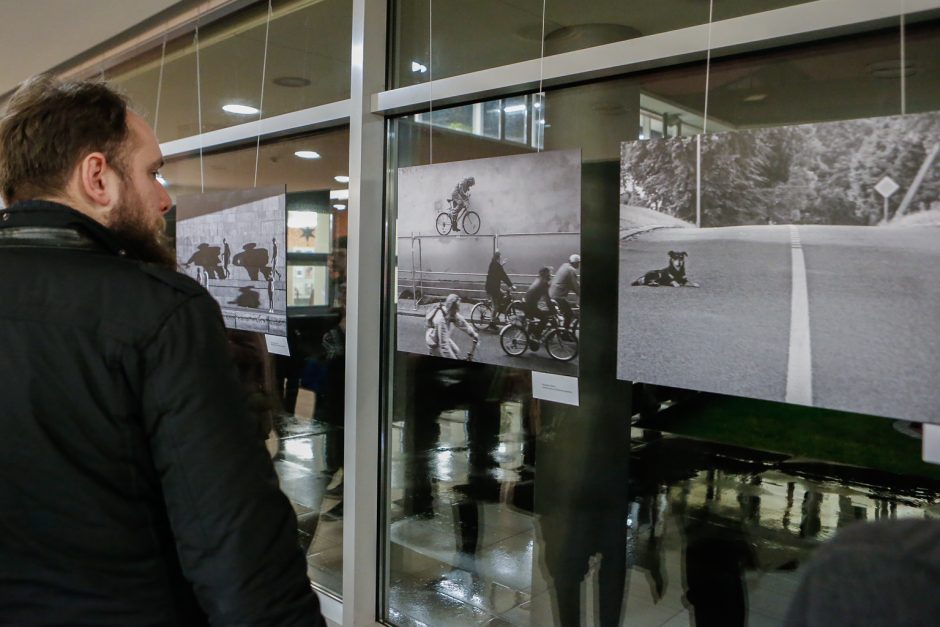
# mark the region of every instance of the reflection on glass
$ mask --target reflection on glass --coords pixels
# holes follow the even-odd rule
[[[345,341],[345,295],[347,212],[332,207],[331,195],[347,194],[349,129],[339,128],[262,144],[258,161],[258,186],[286,185],[288,221],[287,288],[291,356],[272,356],[276,390],[281,403],[274,420],[279,442],[273,461],[283,490],[297,513],[299,542],[306,553],[310,578],[314,584],[334,595],[342,594],[343,473],[342,468]],[[180,196],[199,193],[202,177],[208,191],[244,189],[253,182],[256,158],[255,141],[246,146],[214,154],[173,160],[161,170],[174,203]],[[294,153],[308,149],[320,153],[319,160],[300,159]],[[246,224],[249,233],[255,226]]]
[[[199,73],[203,132],[257,120],[259,107],[263,118],[348,98],[351,40],[351,3],[340,0],[283,0],[274,3],[268,39],[267,65],[264,69],[267,2],[255,3],[243,10],[199,29]],[[194,35],[190,33],[167,43],[164,55],[161,45],[109,70],[106,77],[129,95],[137,110],[154,126],[162,142],[198,134],[196,46]],[[262,73],[266,81],[262,103]]]
[[[493,0],[478,0],[470,5],[459,0],[434,0],[432,8],[427,0],[395,0],[395,9],[389,13],[397,17],[393,30],[395,58],[391,60],[392,87],[400,87],[427,82],[431,73],[437,79],[537,58],[543,53],[547,56],[708,23],[710,3],[685,0],[663,0],[625,3],[620,0],[594,0],[588,3],[578,0],[516,0],[512,2]],[[714,20],[718,21],[804,3],[810,0],[763,0],[759,2],[729,0],[715,3]],[[432,65],[432,72],[420,70]],[[434,19],[429,30],[429,18]]]
[[[918,442],[901,434],[885,419],[724,397],[685,390],[656,390],[615,380],[603,356],[618,344],[613,319],[617,298],[616,240],[621,141],[693,135],[704,129],[704,64],[693,64],[551,91],[546,95],[545,149],[582,149],[582,211],[585,264],[584,287],[580,408],[533,400],[529,372],[394,352],[396,337],[389,337],[391,406],[386,425],[390,474],[386,477],[387,619],[391,624],[561,626],[585,624],[780,624],[809,556],[840,529],[863,520],[940,516],[940,472],[919,461]],[[708,132],[898,113],[900,101],[899,72],[887,77],[878,61],[897,57],[897,30],[742,55],[712,62]],[[478,131],[449,133],[435,127],[435,163],[532,151],[532,94],[475,104],[491,122]],[[908,111],[940,109],[940,78],[934,58],[940,27],[936,21],[911,27],[907,35],[908,62],[918,69],[907,77]],[[389,125],[390,161],[398,168],[427,163],[428,120],[409,116]],[[726,11],[743,10],[755,3],[725,3]],[[392,195],[388,223],[396,222]]]
[[[287,288],[288,292],[288,306],[317,306],[329,304],[329,287],[327,279],[327,265],[318,266],[289,264]]]
[[[289,253],[329,253],[332,235],[331,228],[331,215],[326,212],[294,210],[288,210],[287,227],[288,231],[287,244]]]

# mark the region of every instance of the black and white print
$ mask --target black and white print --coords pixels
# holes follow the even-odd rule
[[[398,172],[397,273],[397,333],[399,350],[576,376],[579,357],[580,200],[581,194],[580,151],[556,151],[402,168]],[[526,295],[532,286],[530,304],[541,294],[537,304],[526,307]]]
[[[929,113],[711,134],[704,136],[622,143],[621,175],[618,378],[919,421],[940,422],[940,387],[935,384],[940,361],[940,199],[940,113]]]
[[[176,252],[180,270],[190,275],[207,289],[220,305],[227,328],[286,336],[286,251],[284,246],[286,229],[286,198],[284,186],[230,192],[209,193],[181,198],[177,205]]]

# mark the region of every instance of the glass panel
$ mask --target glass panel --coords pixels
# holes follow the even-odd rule
[[[623,2],[619,0],[593,0],[587,3],[576,0],[551,0],[544,4],[547,13],[543,24],[543,0],[477,0],[470,4],[459,0],[398,0],[394,4],[394,38],[390,72],[392,87],[401,87],[428,81],[431,74],[437,79],[537,58],[542,54],[544,32],[544,52],[546,56],[708,23],[709,3],[684,0],[658,0],[654,2]],[[811,0],[722,0],[715,3],[714,21],[805,3]],[[429,24],[433,24],[433,36],[429,38]]]
[[[260,2],[199,30],[199,77],[201,81],[201,94],[197,94],[196,49],[192,33],[167,43],[165,55],[160,46],[109,70],[106,77],[129,95],[137,110],[154,126],[162,142],[198,134],[197,100],[201,97],[203,132],[257,120],[257,111],[244,113],[224,111],[223,106],[238,105],[263,109],[263,118],[348,98],[351,42],[351,3],[340,0],[286,0],[274,2],[270,27],[263,103],[261,85],[268,3]],[[161,57],[165,61],[161,77]],[[157,85],[160,89],[158,113]]]
[[[345,358],[345,302],[349,129],[342,128],[262,144],[258,156],[258,186],[283,185],[287,186],[288,238],[287,266],[288,324],[291,357],[273,356],[276,387],[274,393],[280,401],[275,421],[279,444],[273,460],[283,488],[297,512],[300,543],[307,553],[311,581],[334,595],[342,594],[343,461],[343,417]],[[161,170],[173,201],[181,196],[198,193],[203,179],[206,191],[236,190],[251,185],[255,176],[256,150],[254,144],[208,155],[173,160]],[[318,158],[301,158],[295,153],[303,151],[318,153]]]
[[[398,352],[396,334],[411,320],[423,332],[411,277],[398,277],[388,296],[389,407],[387,417],[385,618],[394,625],[541,625],[781,624],[809,557],[841,529],[862,520],[936,517],[940,500],[940,469],[921,462],[916,426],[876,417],[626,382],[616,379],[620,221],[620,142],[639,138],[688,136],[707,128],[711,132],[899,114],[901,75],[906,75],[908,112],[940,110],[939,21],[915,24],[907,31],[906,68],[900,69],[897,28],[714,61],[707,123],[704,117],[704,66],[699,63],[547,92],[545,100],[545,150],[581,148],[583,304],[578,408],[532,398],[532,377],[524,367],[494,366]],[[528,149],[532,121],[494,141],[471,133],[452,133],[410,117],[392,121],[389,131],[388,225],[396,224],[398,168],[429,163],[429,135],[434,134],[434,163],[516,154]],[[656,292],[657,297],[694,299],[663,306],[700,308],[696,290]],[[482,103],[484,112],[500,107],[508,126],[507,105],[533,101],[522,96]],[[468,257],[461,272],[480,275],[487,271]],[[509,275],[514,277],[509,242],[500,245]],[[481,344],[498,342],[498,333],[481,329]],[[416,234],[390,232],[390,241]],[[669,353],[664,359],[682,361],[686,355]],[[389,267],[399,265],[391,246]],[[721,364],[731,372],[741,364]]]
[[[312,306],[329,305],[329,283],[327,277],[328,271],[326,265],[301,265],[288,263],[289,268],[287,285],[288,295],[288,306]]]
[[[288,209],[288,216],[287,221],[288,231],[287,244],[289,253],[330,253],[332,215],[328,213],[309,210],[294,210]]]

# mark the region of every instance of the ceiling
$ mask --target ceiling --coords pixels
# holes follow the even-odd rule
[[[35,74],[50,70],[116,36],[165,10],[181,4],[182,0],[50,0],[0,0],[0,38],[7,53],[7,63],[0,64],[0,94],[6,94],[27,78]]]

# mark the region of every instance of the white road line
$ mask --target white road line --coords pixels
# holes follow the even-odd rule
[[[792,278],[788,368],[787,373],[786,402],[804,405],[811,405],[813,400],[812,387],[812,367],[807,284],[805,262],[799,232],[795,225],[790,225]]]

